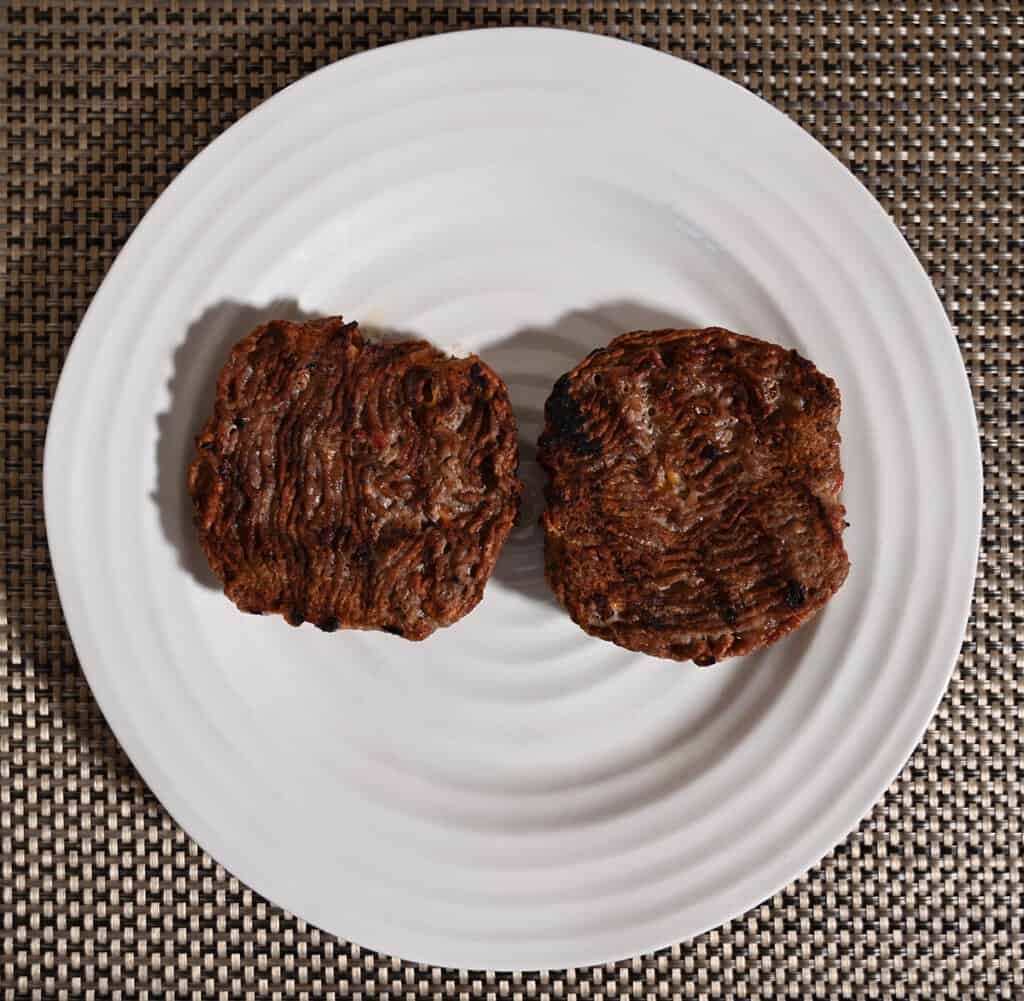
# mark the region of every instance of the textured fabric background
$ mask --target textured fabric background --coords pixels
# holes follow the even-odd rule
[[[1024,126],[1024,7],[1019,3],[881,3],[497,2],[220,3],[147,1],[74,3],[0,3],[0,314],[3,343],[0,408],[0,979],[5,998],[500,998],[526,999],[705,998],[1024,998],[1020,776],[1024,589],[1022,422],[1024,338]],[[662,953],[594,969],[498,974],[419,967],[335,939],[270,905],[228,875],[181,832],[140,780],[106,726],[75,659],[50,573],[42,511],[41,469],[47,413],[61,364],[85,308],[121,244],[169,180],[216,135],[273,92],[324,64],[368,47],[447,29],[536,23],[616,35],[696,61],[751,89],[796,119],[847,164],[891,213],[934,281],[954,324],[975,395],[984,455],[986,506],[974,613],[953,682],[926,737],[884,799],[849,839],[799,882],[723,927]]]

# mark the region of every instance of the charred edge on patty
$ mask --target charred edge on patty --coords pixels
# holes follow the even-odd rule
[[[583,430],[585,421],[582,411],[570,393],[570,380],[567,373],[556,382],[545,406],[545,417],[554,439],[571,449],[574,454],[581,457],[597,456],[602,452],[600,442],[589,437]]]

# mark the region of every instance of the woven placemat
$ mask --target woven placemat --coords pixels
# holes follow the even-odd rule
[[[0,976],[5,998],[500,998],[527,999],[887,997],[1024,998],[1021,832],[1021,655],[1024,626],[1021,453],[1024,339],[1024,127],[1024,8],[1020,3],[880,4],[540,2],[223,3],[143,0],[73,3],[0,3],[0,238],[0,313],[3,335],[0,514]],[[617,35],[694,60],[749,88],[793,117],[845,162],[890,212],[931,275],[954,323],[975,396],[983,443],[986,507],[974,613],[953,682],[922,744],[872,815],[812,872],[747,914],[699,938],[658,954],[594,969],[498,974],[429,968],[377,955],[318,931],[266,902],[230,876],[182,833],[141,781],[107,728],[76,661],[50,572],[42,511],[41,469],[47,414],[61,363],[85,309],[119,247],[168,181],[219,132],[284,85],[351,52],[441,30],[511,24],[551,25]]]

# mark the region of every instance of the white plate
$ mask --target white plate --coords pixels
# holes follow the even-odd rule
[[[772,894],[838,843],[884,791],[918,741],[947,683],[968,613],[979,534],[981,471],[971,397],[950,327],[925,274],[879,205],[827,152],[789,120],[743,90],[695,66],[632,45],[574,33],[498,29],[430,38],[350,58],[303,79],[244,118],[200,155],[161,196],[118,257],[79,329],[55,398],[44,461],[47,527],[61,598],[80,659],[106,717],[146,781],[185,829],[241,880],[298,915],[371,948],[450,966],[543,968],[596,963],[663,946],[719,924]],[[582,634],[552,603],[542,579],[534,444],[544,400],[554,380],[596,345],[629,328],[720,324],[798,348],[839,381],[852,574],[840,594],[811,625],[766,653],[703,670],[635,655]],[[478,610],[421,645],[378,634],[329,634],[241,614],[212,587],[189,520],[183,469],[228,344],[264,318],[321,312],[428,336],[444,347],[478,350],[508,380],[519,416],[528,489],[524,523],[513,535]]]

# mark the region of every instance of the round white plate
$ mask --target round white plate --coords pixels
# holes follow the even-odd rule
[[[951,329],[926,276],[882,209],[839,163],[795,124],[742,89],[690,64],[628,44],[564,31],[497,30],[438,36],[346,59],[293,85],[234,125],[179,175],[139,225],[98,292],[74,341],[53,407],[44,462],[47,527],[61,599],[81,662],[106,717],[144,778],[187,832],[237,876],[290,911],[367,947],[448,966],[549,968],[604,962],[690,937],[758,903],[817,861],[868,811],[915,747],[947,683],[968,613],[979,533],[981,474],[972,401]],[[798,348],[837,380],[843,395],[842,429],[852,573],[839,595],[811,625],[766,653],[704,669],[642,657],[586,636],[553,604],[542,578],[535,440],[551,383],[595,346],[628,329],[719,324]],[[527,504],[479,608],[421,645],[379,634],[333,634],[241,614],[214,588],[193,534],[184,479],[193,433],[209,412],[214,378],[231,342],[269,318],[340,312],[363,323],[426,336],[445,348],[479,351],[509,383],[520,422]]]

